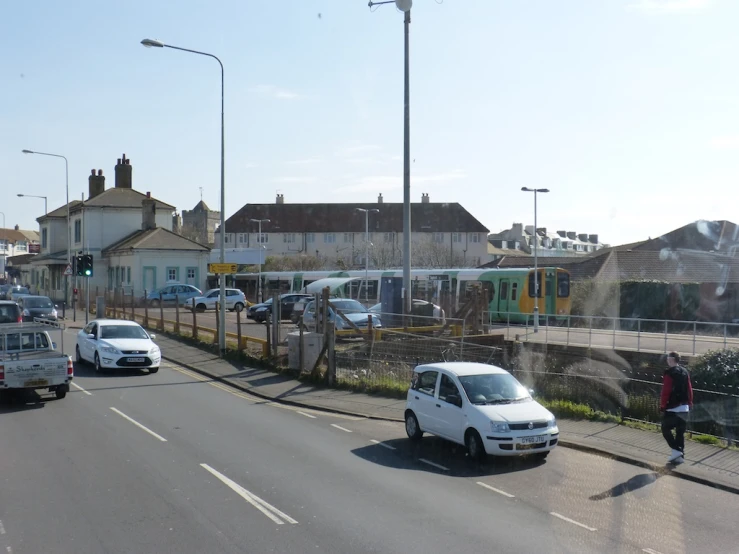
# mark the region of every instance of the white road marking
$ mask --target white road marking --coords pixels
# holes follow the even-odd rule
[[[3,524],[1,520],[0,521],[0,535],[4,535],[6,532]]]
[[[370,439],[370,442],[381,446],[391,450],[396,450],[396,448],[392,446],[382,442],[374,439]]]
[[[423,458],[420,458],[419,461],[444,471],[449,471],[449,468],[446,467]]]
[[[353,431],[343,427],[336,424],[330,424],[331,426],[348,433],[352,433]]]
[[[86,390],[82,387],[78,385],[74,382],[71,382],[72,386],[73,386],[87,395],[91,396],[93,394]]]
[[[485,483],[481,482],[477,482],[478,485],[492,491],[507,497],[510,498],[515,498],[515,496],[499,489],[493,487]]]
[[[283,525],[284,523],[297,524],[298,522],[286,514],[244,488],[226,476],[211,467],[207,464],[199,464],[205,469],[220,480],[250,504],[255,507],[274,522],[279,525]]]
[[[316,419],[316,416],[300,411],[296,411],[296,413],[297,413],[304,416],[309,418]]]
[[[143,430],[153,436],[159,440],[163,442],[167,442],[167,439],[166,439],[133,419],[125,414],[114,407],[110,407],[111,410]]]
[[[12,552],[13,552],[11,547],[7,545],[6,550],[8,554],[12,554]]]
[[[650,548],[646,548],[641,551],[645,552],[647,554],[661,554],[660,552]]]
[[[550,512],[550,514],[562,520],[576,525],[588,530],[592,532],[598,530],[588,526],[584,524],[564,516],[555,512]]]

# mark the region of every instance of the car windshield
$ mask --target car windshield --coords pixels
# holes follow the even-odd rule
[[[23,300],[24,307],[31,308],[52,308],[53,306],[51,300],[47,297],[28,297]]]
[[[150,337],[148,335],[143,328],[137,325],[103,325],[101,328],[101,339],[146,339]]]
[[[362,304],[355,300],[335,300],[331,302],[332,305],[346,314],[349,313],[367,313],[368,311]]]
[[[529,392],[511,375],[507,373],[505,374],[485,374],[465,376],[458,377],[470,401],[474,404],[503,404],[517,402],[527,401],[531,399]]]
[[[12,289],[11,293],[14,294],[18,295],[21,294],[29,294],[29,290],[27,288],[23,287],[18,287],[20,288],[16,288]]]

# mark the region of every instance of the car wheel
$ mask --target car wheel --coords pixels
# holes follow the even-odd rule
[[[478,432],[472,429],[467,432],[465,439],[465,443],[467,448],[467,452],[471,460],[478,462],[482,462],[486,458],[486,454],[482,440]]]
[[[234,307],[235,311],[239,312],[243,311],[244,307],[244,304],[239,302],[240,303],[236,303]]]
[[[158,372],[159,371],[159,367],[155,367],[153,368],[149,368],[149,372],[150,374],[154,374]]]
[[[421,429],[417,419],[413,412],[409,410],[405,415],[405,424],[406,432],[409,438],[414,441],[417,441],[421,439],[423,435],[423,431]]]
[[[80,365],[84,364],[84,359],[82,358],[79,346],[78,344],[75,351],[76,357],[76,363]]]
[[[68,386],[64,385],[65,386],[59,386],[55,391],[55,395],[57,399],[62,399],[66,397],[68,390]]]
[[[202,313],[206,311],[206,305],[201,303],[196,306],[197,311]]]
[[[102,367],[100,363],[100,359],[98,354],[96,351],[94,358],[94,366],[95,370],[97,373],[101,373],[103,368]]]

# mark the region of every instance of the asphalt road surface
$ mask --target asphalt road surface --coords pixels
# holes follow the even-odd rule
[[[75,387],[63,401],[48,397],[4,398],[0,410],[0,551],[15,554],[102,552],[111,553],[305,553],[568,552],[682,553],[735,552],[739,550],[735,495],[593,455],[559,448],[543,463],[521,460],[471,464],[460,449],[430,436],[411,446],[400,425],[298,409],[260,400],[174,366],[163,366],[158,374],[116,371],[100,375],[85,366],[76,368]],[[74,351],[73,332],[65,336],[65,350]]]

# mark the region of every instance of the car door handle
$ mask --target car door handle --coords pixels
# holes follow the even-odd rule
[[[441,408],[441,405],[440,404],[436,404],[436,405],[437,408]]]
[[[414,399],[419,400],[419,397],[417,396],[414,397],[416,398]]]

